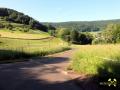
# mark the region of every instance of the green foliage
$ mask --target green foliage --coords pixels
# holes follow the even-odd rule
[[[79,38],[79,32],[75,30],[71,30],[70,33],[70,38],[72,43],[74,43],[78,42]]]
[[[56,36],[56,34],[55,30],[49,30],[48,33],[52,36]]]
[[[1,22],[0,25],[0,29],[3,28],[5,28],[5,24],[4,26]]]
[[[74,22],[76,21],[72,22],[68,22],[54,23],[43,23],[45,24],[49,24],[57,28],[66,28],[72,30],[72,29],[82,32],[92,32],[103,31],[101,30],[105,29],[106,26],[110,23],[119,24],[120,22],[119,18],[118,20],[109,20],[95,21],[78,21]]]
[[[107,43],[118,43],[120,40],[120,24],[109,24],[106,28],[103,33],[103,37],[104,37]]]
[[[32,40],[28,38],[30,40],[20,39],[4,38],[1,37],[0,40],[1,44],[0,42],[0,62],[3,61],[3,62],[9,59],[24,58],[34,57],[39,56],[44,56],[50,54],[61,52],[67,50],[71,49],[70,48],[69,46],[68,48],[68,45],[60,39],[55,38],[51,39],[51,38],[41,40],[37,39],[39,40],[34,39],[36,40]]]
[[[120,52],[119,44],[115,44],[117,45],[91,45],[81,46],[77,46],[78,49],[79,47],[78,51],[75,52],[72,58],[70,68],[77,72],[81,73],[82,74],[89,74],[87,75],[91,74],[93,75],[96,74],[102,76],[107,76],[112,75],[110,76],[120,77],[120,56],[119,52]]]
[[[48,33],[52,36],[56,36],[56,28],[51,25],[47,25],[48,29]]]
[[[23,15],[25,14],[19,12],[12,9],[4,8],[0,8],[0,16],[2,20],[10,22],[22,24],[27,25],[29,25],[31,29],[37,29],[47,32],[48,30],[48,28],[53,28],[51,29],[55,28],[52,26],[48,27],[42,24],[36,20],[32,18],[27,15]],[[0,26],[1,28],[1,23]]]
[[[70,31],[67,29],[63,28],[61,29],[57,32],[57,36],[63,39],[64,41],[66,39],[66,35],[70,35]]]
[[[82,44],[92,44],[93,37],[92,34],[88,33],[80,33],[79,36],[79,42]]]
[[[106,44],[106,42],[104,38],[95,38],[92,42],[92,44]]]
[[[97,34],[95,37],[95,38],[92,43],[95,44],[104,44],[115,43],[119,43],[120,41],[120,24],[108,24],[107,26],[102,32],[98,33]]]
[[[13,30],[5,29],[1,29],[0,31],[1,37],[15,38],[28,39],[39,39],[52,37],[47,33],[42,31],[29,29],[28,27],[20,28],[22,27],[17,27],[15,28],[11,29]]]
[[[56,28],[51,25],[48,24],[48,26],[47,24],[48,30],[56,30]]]
[[[93,39],[93,38],[92,34],[88,33],[81,33],[75,30],[63,29],[61,29],[57,32],[59,37],[68,42],[70,42],[76,44],[91,44]]]
[[[43,50],[30,53],[28,52],[23,51],[22,47],[21,50],[0,50],[0,63],[7,62],[9,62],[9,60],[12,60],[11,62],[14,62],[14,60],[11,59],[27,58],[41,56],[43,56],[56,53],[68,50],[70,50],[70,47],[60,47],[62,48],[53,49],[46,51]]]
[[[13,24],[12,26],[9,22],[9,24],[6,24],[6,28],[10,30],[14,29],[13,28]]]

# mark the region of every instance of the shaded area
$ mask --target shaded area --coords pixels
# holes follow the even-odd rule
[[[98,67],[98,74],[103,77],[111,77],[118,78],[116,77],[120,78],[120,62],[118,61],[105,61],[102,65]]]
[[[86,75],[86,76],[84,75],[76,79],[76,84],[82,88],[84,90],[120,90],[120,62],[118,61],[105,61],[104,63],[99,66],[98,65],[97,71],[99,72],[95,75]],[[108,81],[109,80],[111,81]],[[114,81],[115,80],[117,81]],[[114,86],[115,85],[117,86]]]
[[[28,52],[28,53],[23,50],[23,48],[22,48],[19,50],[20,49],[16,50],[2,50],[1,48],[0,53],[0,63],[13,62],[19,61],[23,61],[26,60],[22,58],[28,58],[40,56],[41,57],[47,55],[56,53],[66,51],[72,49],[69,47],[62,47],[57,49],[49,51],[43,51],[45,50],[41,51],[38,51],[31,53]],[[13,60],[15,59],[22,59],[20,60]]]
[[[0,67],[0,90],[82,90],[74,84],[74,80],[72,80],[67,76],[64,75],[59,72],[59,69],[64,68],[65,68],[64,65],[65,67],[67,62],[68,64],[68,58],[60,57],[44,57],[40,59],[35,59],[31,60],[28,62],[23,62],[12,64],[1,64]]]
[[[98,72],[99,82],[107,82],[110,78],[112,83],[115,78],[117,80],[116,83],[117,81],[116,86],[115,88],[113,84],[116,84],[114,83],[111,84],[113,85],[109,86],[118,90],[120,89],[120,62],[118,61],[105,61],[102,65],[98,67]],[[107,87],[106,85],[105,87]]]
[[[29,58],[29,57],[37,56],[38,55],[38,53],[34,53],[34,54],[31,53],[32,54],[24,52],[21,48],[21,51],[17,51],[17,50],[0,50],[0,62],[2,62],[2,61],[4,62],[5,60],[7,61],[7,60],[10,60],[10,59],[16,59],[16,58]],[[13,62],[15,61],[13,60]],[[3,60],[4,60],[4,61]],[[9,62],[9,61],[8,62]]]

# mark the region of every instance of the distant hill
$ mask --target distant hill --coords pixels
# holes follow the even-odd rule
[[[0,8],[0,28],[5,27],[6,27],[5,23],[4,24],[4,26],[2,22],[4,21],[4,22],[15,23],[21,24],[24,25],[29,26],[29,28],[34,29],[39,29],[39,30],[47,32],[48,31],[48,27],[47,26],[42,24],[36,20],[29,16],[15,10],[6,8]]]
[[[94,21],[74,21],[68,22],[54,23],[44,23],[42,24],[49,25],[49,24],[57,28],[67,28],[71,30],[72,29],[77,30],[83,32],[87,32],[85,31],[90,32],[101,31],[102,30],[109,24],[113,23],[120,24],[120,19],[115,19],[117,20],[108,20]]]
[[[26,27],[32,29],[36,29],[47,32],[49,30],[47,29],[63,28],[68,28],[70,30],[72,29],[77,30],[81,32],[94,32],[103,30],[108,24],[115,23],[117,24],[120,23],[120,19],[113,20],[109,20],[93,21],[72,21],[68,22],[54,23],[51,22],[41,23],[38,21],[29,16],[15,10],[7,8],[0,8],[0,29],[6,27],[10,29],[13,27],[17,27],[15,26],[19,27],[26,28]],[[27,31],[26,29],[25,31]]]

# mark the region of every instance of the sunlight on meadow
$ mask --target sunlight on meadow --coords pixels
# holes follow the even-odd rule
[[[76,47],[80,49],[78,50],[77,50],[72,58],[70,67],[75,71],[76,71],[82,74],[96,74],[97,72],[98,67],[99,67],[103,64],[105,63],[103,62],[115,62],[113,61],[118,62],[120,61],[120,45],[118,44],[114,44],[112,45],[94,45],[76,46]]]
[[[25,33],[19,32],[21,31],[16,31],[4,30],[0,30],[0,33],[1,37],[6,37],[13,38],[17,38],[30,39],[37,39],[49,37],[51,36],[47,33],[41,31],[37,31],[36,29],[36,31],[30,30],[30,32]],[[34,33],[35,33],[35,34],[34,35]]]
[[[26,58],[26,56],[30,57],[34,56],[32,57],[37,56],[42,56],[55,53],[60,52],[65,50],[69,50],[70,48],[67,43],[58,38],[52,38],[52,39],[50,38],[42,40],[28,40],[16,39],[4,38],[0,38],[0,51],[1,49],[0,54],[0,59],[4,59],[17,58],[21,57],[21,58],[25,56]]]

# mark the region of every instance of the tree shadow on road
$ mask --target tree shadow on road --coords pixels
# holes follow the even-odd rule
[[[63,63],[68,61],[68,58],[56,57],[44,57],[40,59],[39,58],[26,62],[19,62],[8,64],[1,64],[0,67],[0,90],[79,90],[81,89],[74,84],[74,80],[68,79],[66,77],[64,81],[49,82],[49,80],[45,80],[41,78],[36,78],[43,75],[43,76],[50,73],[57,73],[59,68],[61,68],[58,66],[53,64],[58,64]],[[59,74],[56,75],[58,76],[54,76],[54,77],[63,79],[64,78],[59,77]],[[49,78],[51,78],[50,76]]]

